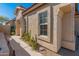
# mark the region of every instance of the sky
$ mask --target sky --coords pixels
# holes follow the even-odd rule
[[[10,20],[16,17],[14,16],[16,15],[14,15],[16,7],[18,6],[22,6],[26,8],[30,8],[28,7],[32,6],[32,3],[0,3],[0,16],[4,16],[9,18]]]
[[[25,6],[23,7],[28,8],[33,5],[31,4],[33,3],[0,3],[0,16],[4,16],[9,18],[10,20],[16,17],[14,16],[16,15],[14,15],[16,7],[19,6]],[[78,11],[79,9],[79,3],[78,5]]]

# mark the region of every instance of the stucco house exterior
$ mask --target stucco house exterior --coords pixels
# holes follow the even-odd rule
[[[15,29],[15,19],[17,18],[13,18],[12,20],[5,22],[5,26],[8,26],[8,31],[10,35],[13,30],[14,33]]]
[[[31,35],[35,38],[36,36],[38,44],[52,51],[57,52],[59,51],[61,47],[63,47],[69,49],[73,51],[75,51],[75,39],[76,41],[75,34],[75,16],[74,18],[75,12],[75,4],[71,3],[50,3],[48,4],[44,3],[41,3],[37,4],[33,4],[30,8],[26,9],[20,6],[16,8],[16,13],[15,11],[16,19],[16,35],[23,36],[21,35],[25,32],[31,32]]]

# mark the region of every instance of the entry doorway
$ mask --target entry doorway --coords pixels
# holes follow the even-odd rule
[[[54,47],[56,47],[56,52],[60,50],[61,48],[62,47],[63,47],[70,50],[75,51],[75,41],[74,28],[74,24],[75,26],[74,22],[75,24],[74,19],[74,6],[76,5],[72,4],[62,4],[59,6],[60,5],[56,5],[54,8],[54,16],[55,14],[54,19],[54,25],[53,26],[55,27],[52,27],[56,30],[53,31],[54,35],[53,38],[55,39],[53,40],[55,44],[54,45],[53,43]]]
[[[58,26],[57,29],[58,27],[57,32],[58,43],[57,41],[58,45],[58,49],[60,49],[62,47],[63,47],[70,50],[75,51],[75,42],[74,29],[74,14],[73,10],[72,5],[67,5],[62,7],[61,7],[57,17],[57,25]]]
[[[75,49],[73,52],[73,47],[72,49],[73,45],[75,44],[71,42],[73,42],[72,38],[73,39],[72,35],[73,37],[72,30],[72,23],[71,14],[69,13],[67,13],[63,15],[60,19],[60,25],[59,25],[61,28],[60,32],[61,36],[60,34],[61,38],[61,47],[58,53],[61,55],[66,56],[74,56],[75,54]],[[71,46],[72,46],[71,48],[70,46]],[[70,44],[71,45],[69,45],[69,44]]]

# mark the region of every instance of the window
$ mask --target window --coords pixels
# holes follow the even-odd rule
[[[40,29],[40,35],[47,35],[47,11],[40,13],[39,16],[39,21],[40,27],[39,25]]]

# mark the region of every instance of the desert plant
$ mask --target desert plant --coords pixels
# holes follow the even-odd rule
[[[11,35],[15,35],[15,32],[11,32]]]
[[[32,49],[36,50],[38,47],[38,46],[37,42],[33,39],[31,43],[32,43]]]
[[[37,41],[31,36],[31,33],[24,33],[22,36],[23,40],[31,46],[33,50],[36,50],[38,47]]]

